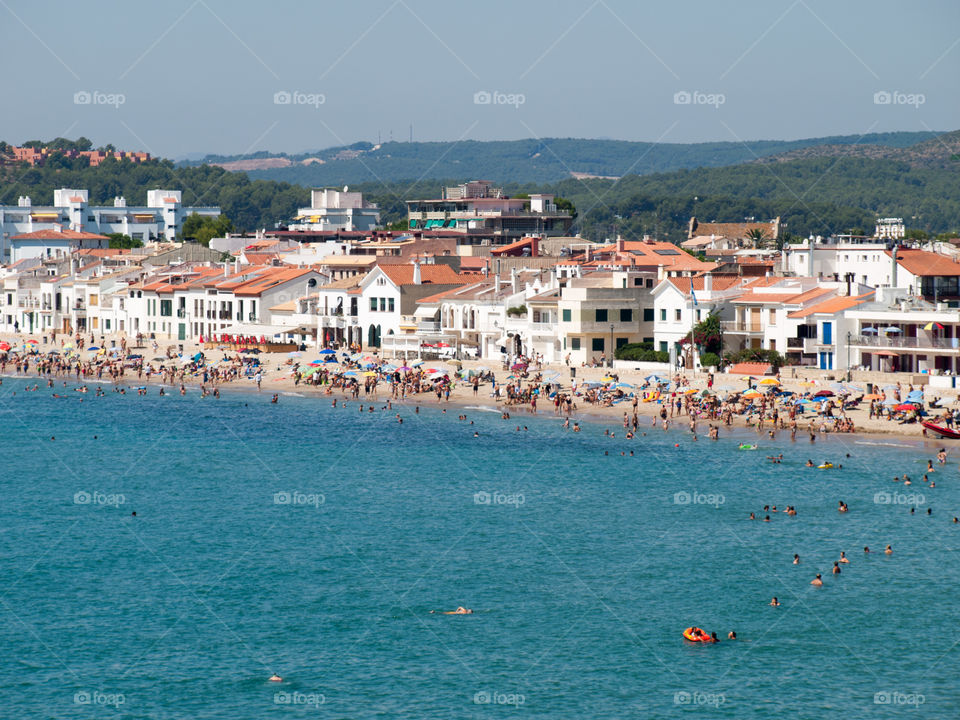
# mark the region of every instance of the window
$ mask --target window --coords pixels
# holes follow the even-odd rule
[[[643,322],[653,322],[655,318],[654,308],[643,308]]]
[[[581,341],[579,337],[572,337],[570,340],[572,350],[581,350]]]
[[[388,301],[388,308],[389,312],[394,312],[395,308],[395,299],[393,298],[389,298]]]
[[[169,317],[173,315],[172,306],[172,300],[160,300],[160,315],[163,316]]]
[[[668,343],[665,341],[661,341],[660,344],[660,348],[659,348],[661,352],[668,352]]]
[[[379,301],[379,308],[381,312],[385,312],[387,307],[386,298],[380,298]]]
[[[632,322],[633,317],[632,314],[632,309],[620,309],[619,316],[620,314],[620,322],[627,323]]]
[[[664,322],[667,320],[667,313],[666,309],[661,309],[660,312],[660,320]]]
[[[682,310],[680,309],[676,309],[675,312],[675,321],[679,323],[682,319]]]
[[[370,298],[370,310],[372,311],[376,311],[378,306],[377,303],[377,298]]]
[[[592,351],[597,352],[604,352],[604,338],[592,338]]]
[[[652,288],[653,286],[653,281],[651,278],[647,278],[646,281],[646,287],[648,288]]]
[[[634,278],[634,286],[637,287],[642,287],[644,282],[644,278]]]
[[[624,337],[617,337],[615,343],[615,347],[618,348],[622,347],[628,343],[628,338]]]
[[[571,309],[562,309],[562,320],[565,322],[571,322]],[[574,340],[579,346],[579,339]],[[579,349],[579,347],[575,347],[574,349]]]
[[[653,346],[654,338],[650,337],[644,337],[643,340],[644,343],[648,343],[652,346]]]
[[[768,324],[774,326],[777,324],[776,315],[776,310],[772,308],[769,311],[769,315]]]
[[[607,322],[608,318],[608,309],[596,309],[596,322]]]

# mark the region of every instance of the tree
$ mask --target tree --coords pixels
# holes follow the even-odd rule
[[[126,249],[143,247],[143,242],[138,239],[134,239],[127,235],[122,233],[110,233],[106,235],[109,239],[109,248],[114,249]]]
[[[191,240],[205,246],[209,246],[210,240],[217,237],[221,237],[233,230],[233,223],[225,214],[218,217],[202,216],[193,212],[185,221],[181,230],[181,234],[184,239]]]
[[[766,230],[758,228],[753,228],[747,232],[746,236],[751,242],[755,248],[760,248],[766,243],[768,236]]]
[[[720,354],[722,350],[722,340],[720,319],[718,315],[712,312],[692,329],[693,342],[697,345],[703,348],[705,352]],[[685,342],[689,342],[691,338],[691,333],[688,333],[685,338]]]
[[[575,206],[572,201],[562,197],[555,197],[555,203],[559,211],[567,210],[572,218],[576,219],[578,214]]]

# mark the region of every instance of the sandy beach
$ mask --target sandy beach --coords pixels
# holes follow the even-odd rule
[[[339,387],[330,392],[328,387],[295,382],[293,368],[296,363],[306,364],[318,357],[319,348],[309,347],[296,357],[283,353],[261,353],[257,355],[262,367],[261,393],[294,393],[307,397],[338,398],[347,396]],[[403,404],[446,404],[507,409],[512,415],[531,413],[528,405],[506,405],[504,398],[494,399],[490,382],[482,383],[475,397],[471,383],[457,380],[452,386],[449,399],[437,400],[435,394],[427,392],[408,397]],[[574,368],[559,363],[542,365],[538,370],[546,377],[556,376],[563,391],[569,391],[574,381],[580,388],[584,383],[598,382],[612,374],[621,382],[640,387],[649,371],[583,366]],[[856,435],[892,435],[950,443],[934,437],[924,438],[921,425],[869,417],[869,402],[861,402],[859,407],[846,410],[846,416],[855,423]],[[781,370],[781,389],[800,393],[827,389],[841,378],[841,373],[805,367],[786,367]],[[233,350],[203,348],[194,343],[158,340],[156,350],[150,341],[145,341],[145,347],[134,347],[132,339],[128,338],[128,352],[140,354],[157,369],[161,363],[152,359],[183,348],[184,356],[204,352],[208,362],[238,355]],[[575,401],[574,415],[605,419],[622,424],[624,413],[632,414],[633,410],[629,401],[607,407],[589,403],[579,396]],[[863,373],[853,372],[851,383],[863,387],[869,382],[886,386],[900,384],[904,396],[917,376],[904,373]],[[511,373],[498,363],[482,359],[458,361],[426,360],[424,366],[471,369],[484,368],[493,371],[499,384]],[[714,377],[714,388],[722,391],[741,390],[747,388],[748,378],[742,375],[718,373]],[[959,402],[955,391],[937,389],[926,393],[927,402],[940,398],[942,407],[952,409]],[[662,404],[639,401],[637,408],[638,416],[651,419],[659,414]],[[707,373],[683,374],[690,387],[699,391],[707,388]],[[257,389],[252,378],[242,378],[221,386],[232,389]],[[123,379],[128,385],[162,382],[157,376],[139,378],[128,373]],[[370,398],[385,402],[390,396],[389,387],[382,380]],[[798,434],[805,434],[811,418],[817,418],[816,414],[809,411],[798,417]],[[31,336],[5,335],[4,339],[16,350]],[[61,349],[61,341],[70,342],[67,338],[58,338],[57,343],[37,344],[40,353]],[[363,355],[389,362],[395,359],[374,349],[364,351]],[[671,426],[686,429],[689,419],[683,414],[671,418]],[[95,340],[108,348],[121,343],[120,335]],[[554,415],[552,403],[539,404],[538,414],[544,416]],[[732,428],[749,428],[745,416],[734,416]],[[186,375],[184,382],[189,386],[201,384],[202,377]],[[521,380],[524,385],[536,374],[531,367],[530,377]],[[81,352],[81,358],[85,360],[93,354]],[[167,367],[178,366],[175,358]],[[571,369],[575,370],[575,378],[571,378]]]

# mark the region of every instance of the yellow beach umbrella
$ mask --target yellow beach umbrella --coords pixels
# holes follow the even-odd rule
[[[696,388],[691,388],[687,390],[683,393],[686,395],[694,394],[698,392]]]
[[[802,387],[813,387],[815,384],[811,382],[807,381],[803,382],[798,383]]]
[[[362,376],[369,377],[373,377],[377,376],[377,373],[372,371],[365,371]]]
[[[761,393],[755,390],[749,390],[742,394],[744,398],[749,398],[749,399],[762,397]]]
[[[765,378],[758,383],[761,385],[780,385],[779,381],[774,378]]]

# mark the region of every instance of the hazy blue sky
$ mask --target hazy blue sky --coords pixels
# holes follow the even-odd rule
[[[888,131],[960,128],[960,3],[956,0],[769,0],[642,2],[635,0],[491,0],[471,3],[454,0],[372,0],[303,2],[227,0],[49,2],[0,0],[0,60],[5,70],[1,138],[12,142],[66,135],[172,157],[201,152],[298,151],[381,137],[406,140],[412,122],[415,140],[510,139],[529,137],[595,137],[672,142],[803,137]]]

